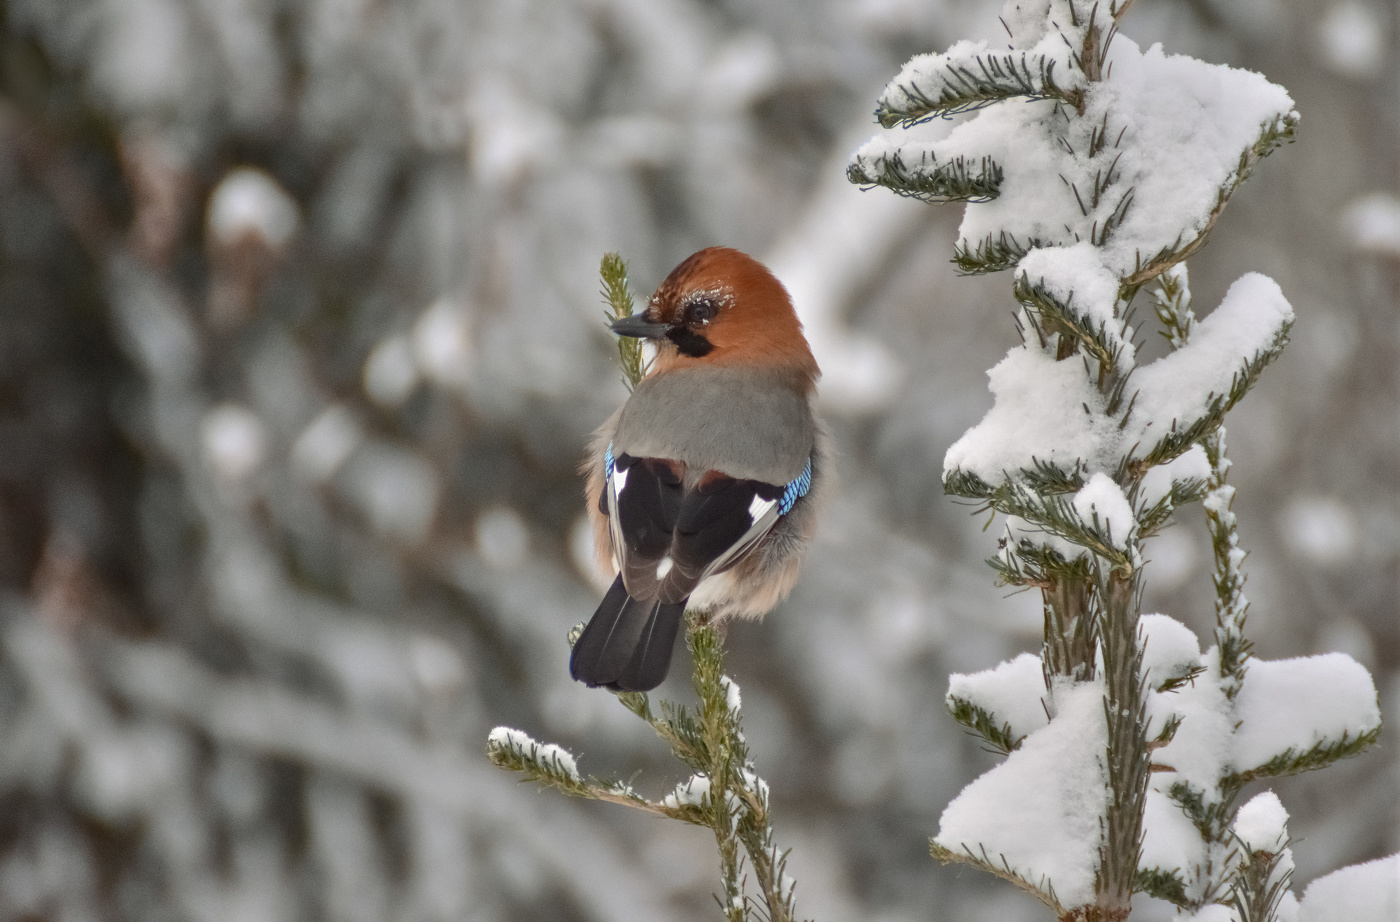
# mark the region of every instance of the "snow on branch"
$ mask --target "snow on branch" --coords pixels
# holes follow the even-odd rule
[[[880,97],[875,114],[882,127],[911,126],[935,117],[947,118],[959,113],[979,109],[994,102],[1017,98],[1058,100],[1077,106],[1083,77],[1075,73],[1070,51],[1058,36],[1044,38],[1037,46],[1026,52],[994,53],[985,42],[959,41],[945,53],[919,55],[909,61]],[[1057,68],[1062,76],[1059,82],[1056,78]]]
[[[966,201],[953,261],[967,274],[1011,269],[1021,343],[987,373],[994,405],[944,455],[944,489],[1007,518],[992,565],[1002,583],[1042,590],[1046,618],[1043,652],[952,680],[946,702],[955,719],[1007,758],[948,805],[931,848],[936,859],[972,864],[1024,887],[1067,919],[1123,920],[1131,913],[1133,893],[1146,891],[1202,918],[1274,922],[1292,906],[1286,812],[1271,793],[1238,808],[1240,789],[1250,780],[1316,768],[1369,747],[1380,732],[1375,689],[1364,669],[1340,654],[1274,663],[1252,661],[1244,629],[1243,562],[1226,476],[1223,421],[1287,344],[1294,311],[1275,282],[1245,273],[1204,320],[1194,315],[1183,261],[1200,247],[1232,196],[1262,158],[1293,137],[1299,119],[1287,92],[1255,73],[1139,47],[1116,32],[1128,2],[1009,0],[1003,11],[1010,52],[971,42],[912,59],[881,96],[876,118],[886,128],[969,112],[941,141],[904,141],[896,131],[878,135],[854,153],[847,178],[929,201]],[[1215,556],[1217,647],[1203,653],[1194,634],[1170,617],[1140,613],[1148,542],[1184,505],[1204,499]],[[1132,301],[1153,278],[1159,281],[1151,311],[1173,351],[1154,362],[1140,364]]]

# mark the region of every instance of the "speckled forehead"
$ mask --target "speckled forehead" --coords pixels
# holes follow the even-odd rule
[[[713,271],[715,259],[703,251],[691,256],[678,265],[654,292],[649,302],[651,306],[661,311],[677,307],[701,297],[707,297],[728,301],[732,294],[732,289],[714,277]]]

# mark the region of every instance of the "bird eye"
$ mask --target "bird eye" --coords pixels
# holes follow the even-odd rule
[[[712,320],[717,312],[717,306],[715,302],[707,298],[692,301],[687,307],[685,314],[687,324],[703,325]]]

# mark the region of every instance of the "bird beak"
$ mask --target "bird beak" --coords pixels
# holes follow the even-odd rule
[[[610,325],[611,331],[620,336],[648,339],[656,339],[665,338],[670,328],[667,324],[651,322],[645,319],[645,314],[636,314],[615,319]]]

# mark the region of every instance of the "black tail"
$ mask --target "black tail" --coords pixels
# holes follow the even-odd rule
[[[685,601],[671,604],[633,599],[629,596],[619,575],[574,645],[570,666],[571,677],[592,687],[602,686],[614,691],[648,691],[660,685],[667,675],[675,642],[685,609]]]

